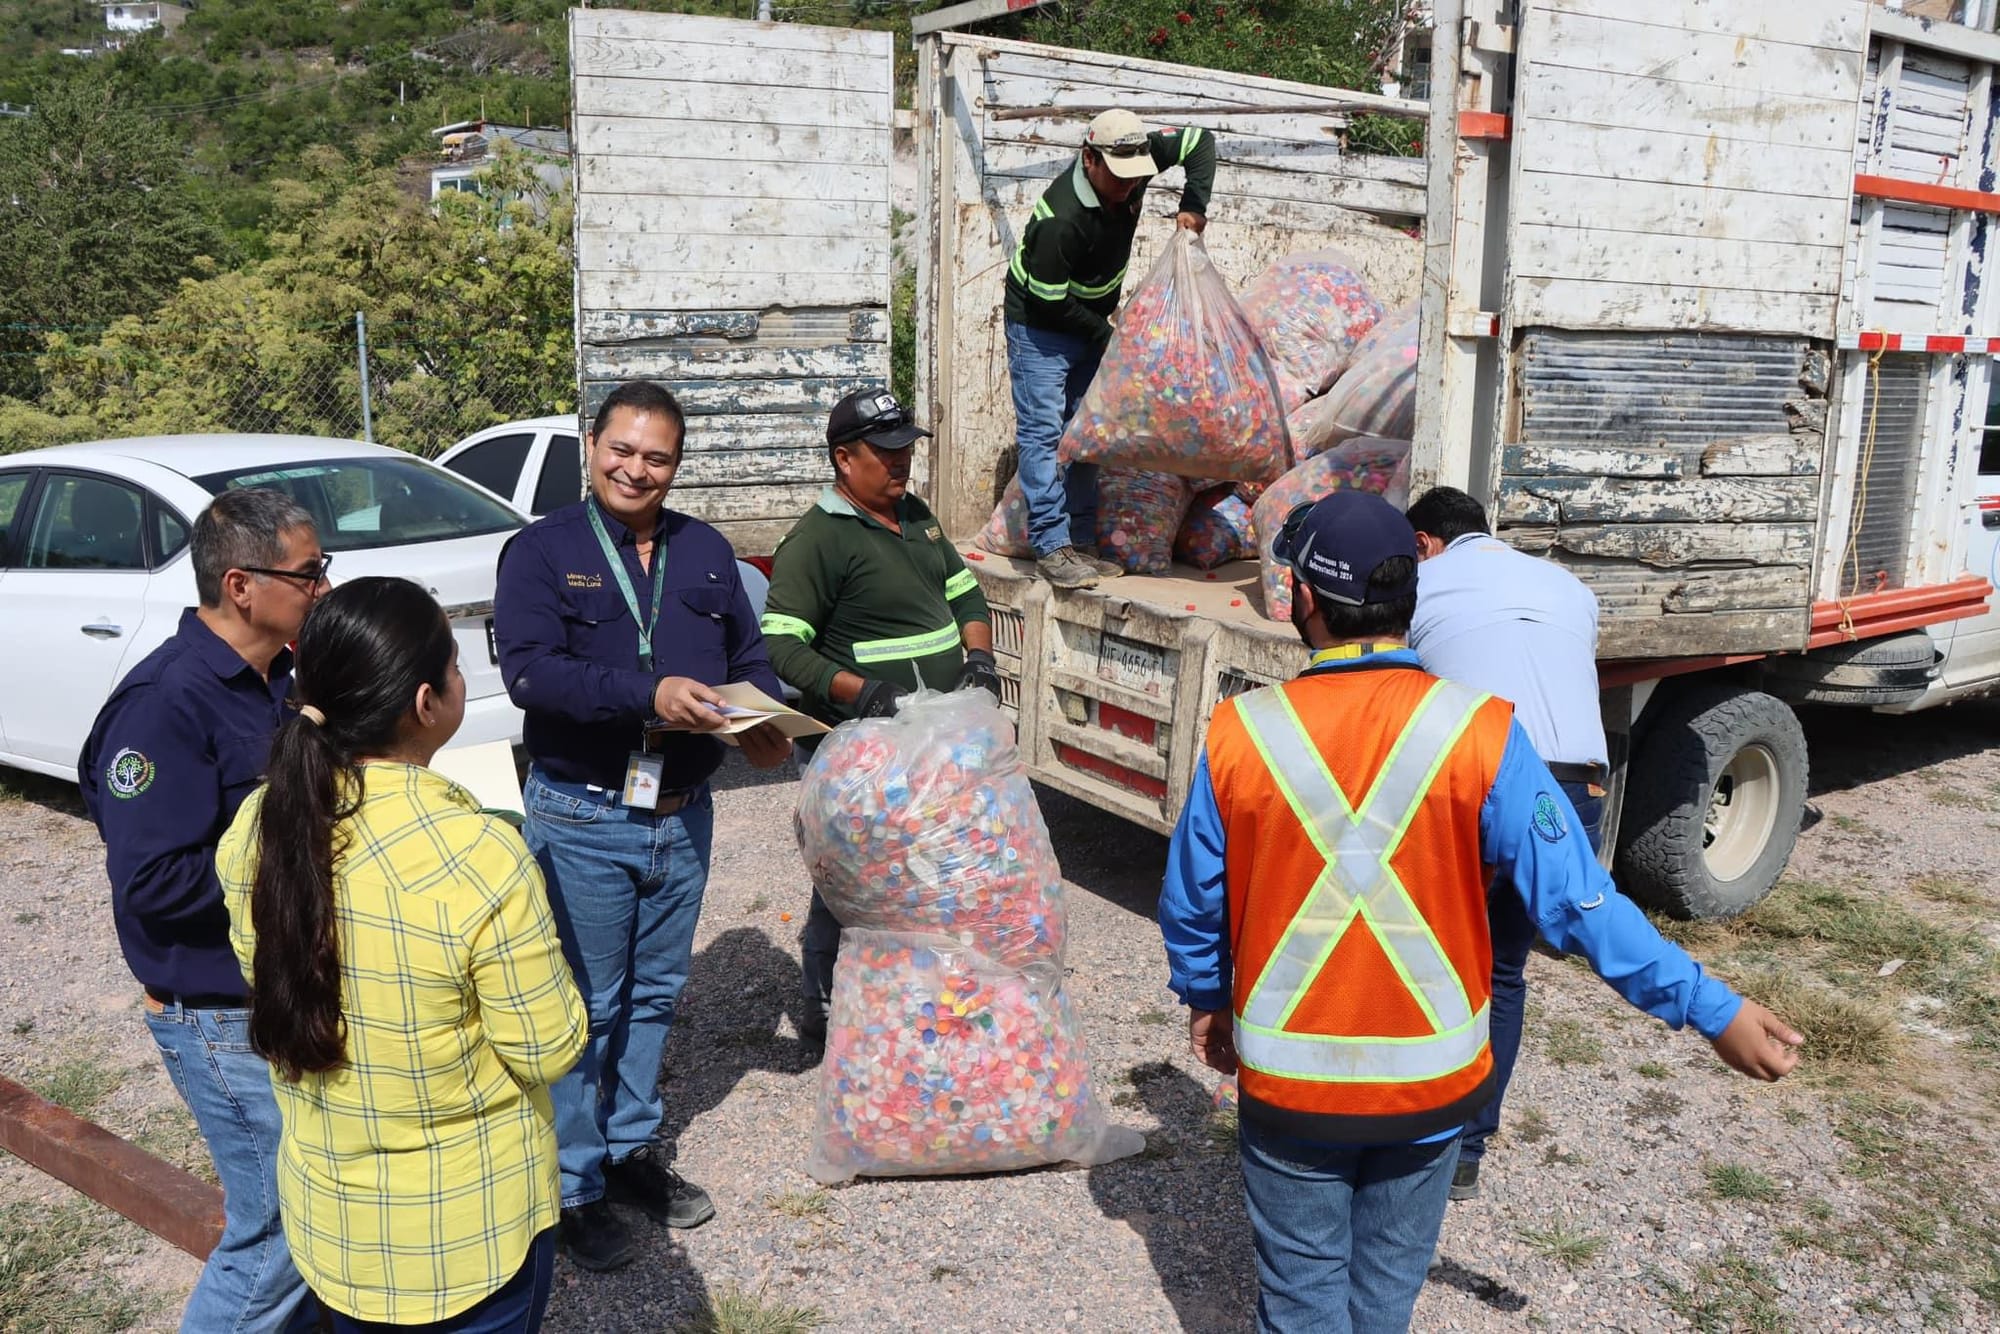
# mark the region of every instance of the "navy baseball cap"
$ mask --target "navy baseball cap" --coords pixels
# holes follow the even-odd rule
[[[881,449],[898,450],[909,448],[917,439],[933,434],[916,425],[908,412],[890,392],[880,389],[866,389],[847,394],[832,408],[827,429],[827,444],[834,445],[863,440]]]
[[[1273,545],[1273,553],[1320,596],[1345,605],[1390,601],[1416,593],[1416,534],[1403,514],[1378,495],[1344,488],[1319,500],[1298,505],[1288,515]],[[1369,578],[1384,563],[1399,556],[1411,560],[1409,578],[1395,587],[1370,589]]]

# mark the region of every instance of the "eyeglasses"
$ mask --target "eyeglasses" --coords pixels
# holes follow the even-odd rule
[[[328,578],[332,557],[324,554],[309,567],[302,569],[291,569],[256,567],[238,567],[247,573],[296,580],[309,587],[316,586]]]

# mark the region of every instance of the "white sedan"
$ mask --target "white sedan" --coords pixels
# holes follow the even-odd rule
[[[469,698],[457,745],[518,739],[522,717],[505,694],[492,641],[492,607],[499,550],[527,521],[510,507],[439,467],[394,449],[351,441],[286,435],[218,434],[105,440],[0,457],[0,757],[0,763],[74,780],[78,754],[100,707],[118,680],[175,631],[181,611],[197,602],[188,544],[194,520],[214,496],[230,488],[260,486],[285,491],[312,513],[336,583],[367,575],[395,575],[419,581],[447,609],[456,633]]]

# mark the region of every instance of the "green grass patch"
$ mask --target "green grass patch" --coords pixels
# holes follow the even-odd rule
[[[832,1195],[825,1189],[814,1189],[768,1195],[765,1200],[767,1208],[793,1219],[825,1218],[829,1213],[832,1205]]]
[[[1558,1221],[1545,1228],[1522,1229],[1517,1235],[1538,1253],[1573,1270],[1584,1267],[1596,1259],[1608,1244],[1607,1238]]]
[[[1522,1143],[1530,1145],[1549,1139],[1555,1133],[1546,1116],[1540,1109],[1531,1107],[1523,1110],[1515,1117],[1511,1135]]]
[[[1646,1079],[1662,1081],[1671,1078],[1671,1073],[1666,1066],[1658,1062],[1649,1061],[1635,1067],[1635,1073]]]
[[[1163,1026],[1171,1023],[1172,1017],[1168,1012],[1155,1009],[1150,1009],[1140,1013],[1137,1017],[1137,1022],[1143,1025],[1152,1026]]]
[[[1544,1052],[1551,1061],[1560,1066],[1598,1064],[1603,1058],[1602,1047],[1595,1035],[1581,1022],[1573,1019],[1557,1019],[1549,1025],[1544,1037]]]
[[[1218,1152],[1235,1152],[1239,1144],[1239,1111],[1235,1108],[1215,1108],[1209,1115],[1204,1126],[1210,1147]]]
[[[1714,1198],[1763,1203],[1774,1201],[1783,1193],[1775,1180],[1763,1172],[1738,1164],[1716,1164],[1705,1169],[1709,1192]]]
[[[1788,1327],[1777,1301],[1778,1288],[1767,1270],[1744,1257],[1731,1254],[1716,1262],[1698,1265],[1691,1283],[1684,1286],[1655,1271],[1654,1275],[1667,1306],[1703,1334],[1732,1334],[1739,1330],[1752,1334],[1777,1334]]]
[[[804,1334],[825,1322],[818,1308],[768,1298],[763,1290],[751,1293],[732,1285],[711,1294],[704,1306],[686,1328],[685,1334]]]
[[[43,1097],[87,1119],[122,1083],[124,1074],[99,1053],[69,1060],[33,1082],[31,1087]]]
[[[0,1205],[0,1329],[13,1334],[54,1334],[75,1330],[122,1331],[137,1323],[142,1311],[132,1298],[95,1271],[91,1257],[103,1245],[109,1212],[81,1203],[50,1207],[29,1203]]]

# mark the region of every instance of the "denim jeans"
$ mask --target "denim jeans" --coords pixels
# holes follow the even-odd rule
[[[1406,1330],[1435,1247],[1458,1154],[1458,1140],[1372,1147],[1342,1147],[1295,1139],[1267,1130],[1246,1117],[1240,1124],[1239,1148],[1259,1278],[1258,1327],[1267,1334],[1398,1334]]]
[[[293,1264],[280,1219],[276,1172],[282,1125],[272,1087],[270,1066],[250,1046],[248,1009],[194,1010],[173,1003],[156,1010],[148,1000],[145,1018],[172,1082],[190,1110],[206,1142],[224,1194],[224,1230],[201,1273],[181,1320],[184,1334],[245,1334],[310,1329],[319,1309]]]
[[[664,815],[621,807],[613,793],[550,780],[532,772],[525,794],[527,843],[542,867],[563,948],[590,1015],[590,1038],[583,1056],[551,1090],[558,1139],[563,1207],[574,1207],[604,1196],[604,1166],[620,1162],[651,1142],[664,1116],[658,1080],[676,1002],[686,980],[710,861],[713,827],[713,801],[706,786],[681,810]]]
[[[549,1228],[537,1235],[516,1274],[504,1285],[471,1307],[442,1321],[410,1326],[359,1320],[338,1312],[331,1312],[334,1334],[509,1334],[531,1334],[540,1329],[551,1289],[558,1230]]]
[[[1465,1125],[1461,1160],[1476,1163],[1483,1159],[1488,1140],[1499,1128],[1503,1098],[1517,1061],[1523,1033],[1525,1001],[1525,966],[1538,933],[1515,886],[1496,880],[1487,893],[1493,962],[1489,1030],[1496,1080],[1493,1098]],[[1603,799],[1590,795],[1587,784],[1562,781],[1561,788],[1569,798],[1593,853],[1599,849]]]
[[[1009,371],[1017,432],[1018,476],[1027,511],[1029,539],[1037,555],[1046,555],[1068,544],[1096,554],[1097,464],[1076,463],[1063,468],[1056,457],[1060,440],[1098,369],[1105,346],[1074,335],[1039,329],[1009,321],[1005,323]]]

